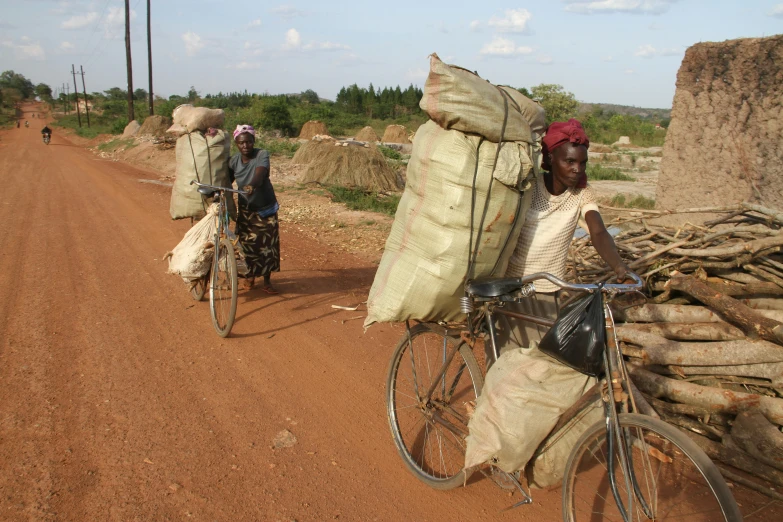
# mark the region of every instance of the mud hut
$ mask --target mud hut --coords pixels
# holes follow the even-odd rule
[[[384,133],[383,137],[381,141],[385,143],[410,144],[411,142],[408,137],[408,131],[404,126],[400,125],[389,125],[386,129]]]
[[[728,205],[746,201],[763,201],[767,207],[783,208],[783,122],[783,34],[771,37],[741,39],[717,43],[700,43],[688,48],[678,73],[671,122],[667,132],[657,190],[657,206],[662,209],[674,209]]]
[[[380,141],[380,138],[371,126],[366,126],[360,130],[355,137],[355,140],[359,141],[368,142],[376,142]]]
[[[299,137],[301,139],[311,139],[317,135],[327,135],[329,134],[328,130],[326,126],[322,121],[312,120],[305,123],[302,128]]]
[[[170,119],[159,115],[153,115],[146,118],[138,131],[138,135],[148,135],[163,136],[172,123]]]
[[[307,165],[302,177],[303,182],[317,182],[327,185],[335,185],[366,190],[379,191],[393,191],[398,189],[396,173],[388,165],[384,156],[373,146],[366,147],[357,145],[349,145],[343,146],[330,141],[310,141],[302,145],[297,151],[293,158],[291,163]]]

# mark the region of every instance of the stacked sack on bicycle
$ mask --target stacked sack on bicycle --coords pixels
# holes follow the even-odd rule
[[[366,327],[375,322],[454,320],[462,317],[459,306],[473,249],[476,253],[471,277],[503,275],[519,235],[530,200],[529,188],[538,168],[541,138],[545,129],[545,115],[541,106],[510,87],[496,86],[466,70],[445,64],[433,53],[420,107],[432,118],[416,132],[407,171],[407,182],[368,298]]]
[[[191,283],[207,274],[213,259],[217,206],[199,193],[197,185],[191,185],[191,180],[216,186],[231,187],[228,169],[230,150],[230,134],[218,127],[223,126],[225,118],[224,110],[199,107],[185,104],[177,107],[172,113],[173,125],[166,131],[177,136],[176,149],[176,176],[170,200],[170,215],[173,220],[187,218],[200,219],[185,235],[182,240],[166,257],[169,261],[168,273],[180,275],[186,283]],[[227,197],[228,212],[233,218],[236,214],[235,201]],[[238,266],[241,274],[246,266],[242,259]]]

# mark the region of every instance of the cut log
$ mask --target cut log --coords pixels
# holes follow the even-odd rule
[[[727,414],[712,413],[703,408],[686,404],[666,402],[661,400],[650,397],[649,402],[658,412],[675,415],[687,415],[698,419],[705,424],[716,425],[716,426],[729,427],[734,416]]]
[[[783,310],[783,301],[780,297],[776,298],[764,297],[754,297],[750,298],[743,298],[739,301],[747,306],[755,310]]]
[[[769,422],[764,416],[757,412],[742,412],[736,418],[731,433],[733,441],[744,451],[759,460],[783,472],[783,435],[779,428]]]
[[[761,411],[772,423],[783,424],[783,399],[748,393],[740,393],[708,387],[672,379],[658,375],[636,366],[631,366],[629,369],[635,384],[642,392],[657,398],[665,398],[675,401],[705,408],[709,412],[736,414],[743,411]]]
[[[616,312],[616,320],[619,322],[631,322],[654,323],[660,322],[667,323],[711,323],[724,322],[720,316],[714,312],[702,306],[658,304],[645,304],[645,305]]]
[[[729,481],[738,484],[776,500],[783,501],[783,495],[766,485],[762,485],[746,478],[738,474],[728,470],[718,465],[719,472]]]
[[[675,248],[670,250],[672,254],[683,256],[696,257],[715,257],[720,258],[737,256],[748,253],[753,254],[778,246],[783,245],[783,234],[779,234],[774,236],[741,243],[725,247],[720,247],[701,249]]]
[[[653,333],[635,330],[624,325],[615,329],[618,340],[641,346],[648,356],[646,362],[654,364],[686,366],[711,366],[757,364],[766,363],[783,363],[783,351],[778,345],[764,341],[740,340],[709,342],[681,342],[669,340]]]
[[[783,473],[755,459],[746,453],[741,451],[729,448],[724,445],[697,434],[689,430],[681,430],[691,439],[712,459],[722,462],[740,470],[744,471],[778,486],[783,486]]]
[[[751,337],[757,337],[783,345],[783,323],[768,318],[769,313],[759,313],[732,298],[714,290],[692,276],[678,276],[670,280],[671,288],[689,294],[719,313],[728,321],[738,326]]]
[[[669,340],[690,341],[719,341],[740,340],[746,337],[740,329],[727,323],[717,322],[715,323],[624,323],[619,327],[624,331],[636,331],[654,334]]]
[[[658,413],[650,404],[646,398],[634,384],[629,380],[630,389],[634,402],[639,413],[656,418],[661,419]]]

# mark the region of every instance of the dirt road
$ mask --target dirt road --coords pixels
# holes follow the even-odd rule
[[[275,279],[283,295],[271,297],[258,290],[240,293],[237,321],[231,338],[219,339],[211,327],[207,302],[194,303],[179,278],[166,274],[162,255],[178,243],[189,224],[168,219],[169,188],[137,182],[157,175],[100,159],[65,139],[56,129],[50,146],[41,143],[42,119],[30,119],[31,127],[0,132],[0,174],[4,196],[0,205],[0,400],[0,520],[84,521],[217,520],[559,520],[559,492],[537,492],[535,505],[502,515],[499,510],[517,500],[485,480],[445,494],[426,488],[404,469],[391,441],[383,399],[386,365],[400,328],[377,326],[364,333],[355,312],[333,310],[330,304],[351,305],[363,302],[375,271],[371,262],[335,251],[298,234],[288,223],[282,223],[283,270]],[[273,437],[286,428],[298,439],[294,447],[272,450]]]

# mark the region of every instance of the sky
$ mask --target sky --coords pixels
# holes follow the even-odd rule
[[[151,0],[154,93],[163,97],[186,93],[192,85],[200,94],[241,91],[276,94],[314,90],[323,98],[333,99],[341,87],[355,83],[363,87],[425,85],[430,53],[436,52],[443,60],[477,72],[494,83],[526,88],[543,83],[560,84],[582,102],[611,103],[650,108],[671,108],[677,72],[686,49],[694,43],[783,34],[783,0],[564,0],[455,2],[446,0],[402,0],[383,2],[220,0]],[[127,85],[124,37],[124,0],[0,0],[0,71],[11,70],[56,88],[69,81],[73,90],[72,65],[84,67],[88,93]],[[130,0],[134,88],[148,88],[146,29],[147,0]]]

